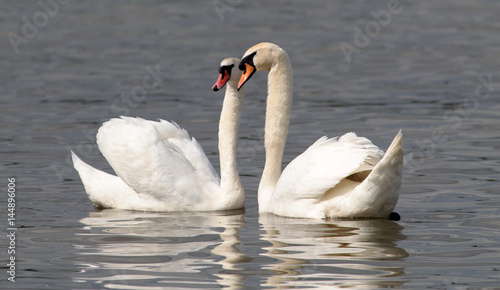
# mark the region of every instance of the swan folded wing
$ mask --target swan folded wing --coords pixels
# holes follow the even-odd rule
[[[119,119],[113,119],[103,124],[97,135],[97,142],[100,150],[120,178],[133,189],[138,192],[149,194],[160,200],[170,200],[180,207],[202,202],[205,188],[198,185],[206,183],[205,179],[216,180],[216,177],[200,174],[178,146],[171,137],[167,143],[161,138],[158,129],[152,122],[137,118],[123,117]]]
[[[201,146],[194,137],[190,137],[187,131],[178,126],[174,121],[170,122],[160,119],[159,122],[149,121],[154,124],[159,134],[159,138],[169,147],[174,149],[179,152],[189,161],[199,174],[208,178],[212,178],[212,182],[218,183],[220,179],[216,171],[204,152]]]
[[[338,138],[333,138],[329,139],[325,137],[320,138],[303,153],[293,160],[284,170],[277,184],[276,190],[273,199],[279,200],[284,199],[292,200],[307,199],[312,199],[319,201],[327,191],[333,188],[337,185],[344,179],[356,173],[373,169],[383,156],[383,152],[369,140],[365,138],[356,136],[356,133],[348,133]]]

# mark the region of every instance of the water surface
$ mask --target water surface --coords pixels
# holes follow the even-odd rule
[[[389,10],[387,1],[276,1],[141,1],[72,1],[58,5],[57,14],[43,19],[43,8],[36,2],[5,1],[0,16],[0,95],[2,192],[7,193],[7,177],[16,177],[16,283],[8,282],[7,266],[2,266],[1,289],[79,289],[312,288],[494,289],[500,286],[500,251],[499,200],[500,140],[498,129],[500,110],[498,76],[500,39],[497,1],[447,1],[431,2],[402,1],[388,21],[377,25],[374,16]],[[267,74],[259,72],[247,86],[238,150],[239,167],[247,197],[245,210],[210,213],[151,213],[115,210],[94,210],[76,172],[72,169],[69,151],[74,150],[82,159],[97,168],[113,172],[95,146],[95,133],[103,121],[122,115],[174,120],[199,141],[217,169],[217,125],[223,94],[210,91],[216,79],[219,61],[228,56],[241,57],[246,49],[261,41],[273,41],[288,50],[294,69],[294,98],[290,131],[284,158],[285,165],[322,135],[334,136],[353,131],[385,149],[399,129],[403,130],[406,165],[398,208],[403,220],[337,220],[323,221],[294,219],[258,214],[256,192],[264,160],[263,131]],[[158,85],[147,89],[144,95],[132,97],[150,71],[157,71]],[[1,216],[4,231],[2,261],[7,261],[7,210]],[[11,32],[25,39],[16,49],[8,38]],[[38,28],[23,36],[24,18]],[[354,46],[357,50],[347,59],[341,44]],[[361,46],[357,44],[358,30],[370,38]],[[2,194],[3,209],[7,209],[7,194]]]

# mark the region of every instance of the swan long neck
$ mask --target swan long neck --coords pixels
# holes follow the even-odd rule
[[[244,195],[244,193],[237,167],[236,157],[237,139],[240,121],[240,114],[241,108],[244,98],[244,91],[242,88],[239,92],[236,88],[237,84],[237,79],[235,80],[230,80],[227,85],[220,118],[219,127],[219,144],[218,144],[220,159],[221,180],[220,187],[221,193],[229,197],[238,194]]]
[[[281,164],[288,131],[292,101],[293,75],[290,61],[286,52],[282,51],[277,57],[270,69],[268,77],[268,92],[266,113],[265,134],[265,141],[266,159],[262,177],[259,186],[258,194],[259,204],[264,206],[259,210],[264,211],[273,193],[281,174]]]

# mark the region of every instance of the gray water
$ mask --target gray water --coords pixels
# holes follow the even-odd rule
[[[88,289],[311,288],[500,289],[500,144],[499,121],[500,10],[497,1],[226,1],[41,1],[45,8],[35,1],[3,1],[0,13],[0,129],[2,254],[1,289]],[[175,120],[200,142],[211,161],[218,169],[217,126],[223,94],[211,91],[221,59],[231,56],[241,57],[248,47],[262,41],[273,41],[288,51],[294,68],[294,98],[290,131],[284,158],[285,165],[322,135],[335,136],[354,130],[385,150],[399,129],[403,129],[405,157],[404,179],[397,209],[402,221],[374,220],[302,220],[258,214],[256,192],[264,160],[263,133],[267,74],[258,72],[247,86],[237,159],[246,193],[246,210],[216,213],[155,213],[94,209],[69,158],[70,149],[94,167],[113,172],[95,145],[95,133],[103,121],[122,115]],[[15,178],[15,222],[8,226],[8,178]],[[15,257],[15,283],[8,280],[10,266],[5,265]],[[142,81],[155,75],[156,86],[146,86]]]

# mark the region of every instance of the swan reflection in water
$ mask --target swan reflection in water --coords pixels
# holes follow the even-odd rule
[[[84,224],[85,233],[80,234],[83,244],[76,246],[79,254],[78,261],[82,269],[77,277],[72,278],[77,282],[99,284],[107,288],[126,287],[126,289],[162,289],[171,285],[184,285],[184,287],[207,287],[222,286],[231,287],[241,284],[241,276],[223,273],[226,271],[239,271],[238,264],[250,260],[236,246],[241,242],[239,235],[240,228],[245,224],[243,209],[223,212],[199,213],[161,213],[139,212],[110,209],[92,213],[79,221]],[[204,279],[200,279],[201,272]]]
[[[82,270],[73,277],[74,281],[90,285],[97,284],[106,288],[147,289],[161,289],[176,287],[199,288],[210,288],[227,287],[231,289],[261,287],[285,288],[292,287],[332,288],[337,287],[365,288],[401,286],[405,282],[400,276],[404,274],[403,259],[409,255],[405,250],[397,246],[397,242],[407,238],[401,232],[403,228],[396,222],[381,219],[361,220],[317,220],[284,218],[269,214],[259,214],[260,230],[251,225],[241,228],[246,224],[243,210],[238,211],[203,213],[149,213],[119,210],[104,210],[92,213],[79,221],[85,225],[79,239],[75,261]]]
[[[406,236],[401,233],[403,227],[393,221],[382,219],[344,220],[321,221],[304,219],[295,219],[279,217],[271,214],[261,214],[259,220],[262,232],[261,239],[270,243],[264,255],[277,259],[277,263],[267,265],[266,268],[275,271],[276,275],[269,277],[262,286],[283,287],[299,287],[326,288],[331,289],[335,287],[359,288],[368,289],[377,287],[392,287],[404,285],[404,280],[398,277],[404,274],[403,258],[410,256],[405,250],[397,246],[397,241],[405,240]]]

